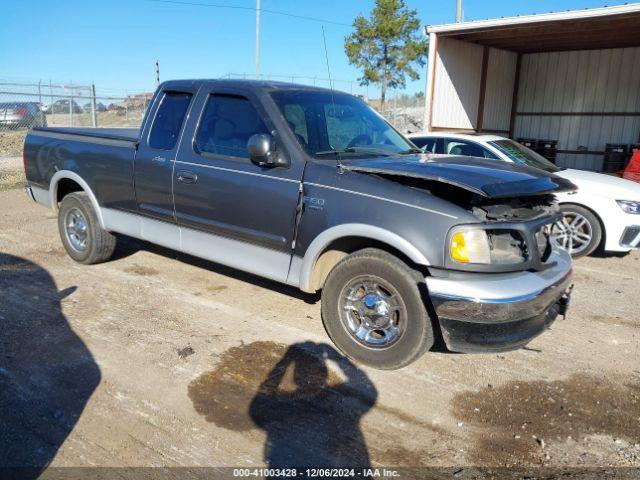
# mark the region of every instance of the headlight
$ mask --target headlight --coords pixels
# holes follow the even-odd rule
[[[470,229],[457,232],[451,237],[450,246],[450,255],[452,259],[458,262],[463,263],[490,264],[491,260],[490,250],[488,236],[485,230],[475,229]]]
[[[617,200],[616,201],[617,203],[624,212],[631,214],[640,214],[640,201]]]
[[[516,231],[505,229],[476,229],[472,228],[458,231],[451,236],[449,251],[451,259],[458,263],[473,264],[483,264],[508,265],[521,263],[527,260],[525,244],[520,234]]]

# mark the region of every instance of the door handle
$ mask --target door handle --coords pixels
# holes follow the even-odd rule
[[[193,184],[197,182],[197,176],[198,175],[193,172],[182,170],[177,172],[177,176],[178,180],[184,183],[189,184]]]
[[[157,157],[153,157],[152,160],[153,162],[157,162],[162,163],[166,161],[166,159],[164,157],[160,156],[155,156]]]

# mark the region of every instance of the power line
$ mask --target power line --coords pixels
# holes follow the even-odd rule
[[[227,9],[254,11],[258,10],[254,7],[233,5],[215,4],[195,2],[174,0],[147,0],[152,2],[188,6],[196,6]],[[259,11],[270,14],[285,16],[298,19],[311,21],[348,27],[351,27],[352,25],[335,21],[328,20],[315,17],[294,14],[285,12],[266,9],[262,9]]]

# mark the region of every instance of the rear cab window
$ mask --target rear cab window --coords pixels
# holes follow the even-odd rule
[[[175,147],[192,97],[192,93],[178,92],[170,92],[168,91],[164,93],[155,116],[149,137],[149,147],[162,150],[171,150]]]

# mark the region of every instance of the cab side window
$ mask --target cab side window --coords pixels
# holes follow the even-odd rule
[[[208,99],[198,127],[195,140],[195,149],[199,152],[242,158],[248,158],[247,143],[250,137],[255,134],[265,134],[269,132],[257,110],[246,97],[232,95],[210,95]]]
[[[171,150],[174,148],[177,142],[187,110],[191,100],[192,94],[180,92],[164,92],[162,99],[157,111],[149,136],[149,146],[154,149]]]
[[[452,155],[468,156],[492,159],[498,159],[493,153],[476,143],[457,139],[450,139],[444,138],[444,153]]]

